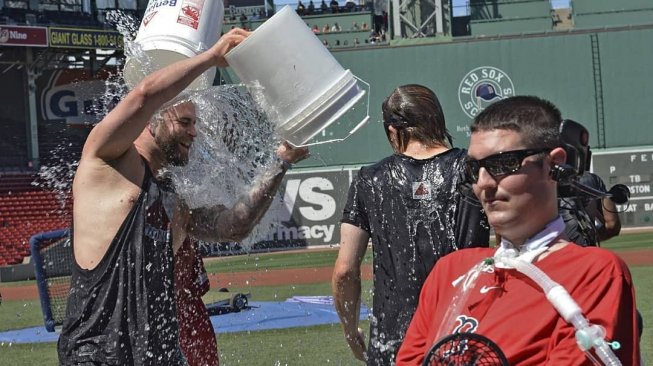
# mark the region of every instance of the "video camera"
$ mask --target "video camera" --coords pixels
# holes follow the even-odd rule
[[[582,184],[580,179],[590,167],[591,161],[591,152],[589,144],[589,133],[587,129],[579,123],[568,119],[562,121],[560,125],[560,134],[562,146],[568,155],[565,164],[554,166],[551,175],[558,183],[558,193],[561,198],[583,196],[596,199],[608,197],[617,204],[623,204],[627,202],[630,197],[630,192],[627,186],[620,184],[616,184],[607,192]]]

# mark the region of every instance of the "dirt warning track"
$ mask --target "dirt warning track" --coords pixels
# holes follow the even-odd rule
[[[330,282],[333,269],[332,267],[321,267],[317,268],[303,268],[268,270],[262,270],[251,272],[240,272],[209,274],[211,288],[217,289],[222,287],[231,288],[229,287],[243,288],[261,286],[273,286]],[[26,286],[0,286],[0,293],[4,301],[11,300],[35,300],[39,299],[36,284]],[[621,251],[616,253],[630,266],[644,266],[653,265],[653,249],[641,250]],[[370,265],[363,267],[362,276],[364,280],[372,280],[372,270]]]

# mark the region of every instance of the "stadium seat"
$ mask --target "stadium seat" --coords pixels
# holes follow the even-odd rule
[[[69,199],[62,207],[55,193],[31,185],[36,178],[34,174],[0,174],[0,266],[22,263],[25,257],[30,255],[28,243],[30,236],[42,232],[69,226],[72,203]]]

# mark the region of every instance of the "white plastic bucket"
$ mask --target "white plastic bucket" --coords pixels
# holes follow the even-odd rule
[[[281,136],[295,146],[304,145],[321,131],[334,122],[362,98],[365,93],[359,86],[356,78],[350,71],[343,68],[304,22],[289,5],[285,7],[257,28],[250,36],[224,56],[242,83],[248,87]]]
[[[146,57],[131,57],[127,59],[123,73],[124,79],[128,86],[133,87],[148,74],[173,63],[196,55],[207,50],[215,44],[220,36],[224,14],[224,8],[222,0],[150,0],[141,23],[135,42],[139,44]],[[210,87],[213,83],[216,71],[215,67],[212,67],[190,84],[189,89],[204,89]]]

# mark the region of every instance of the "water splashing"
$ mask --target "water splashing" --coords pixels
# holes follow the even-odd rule
[[[54,192],[61,208],[59,213],[65,213],[65,207],[71,197],[72,181],[79,163],[81,148],[83,144],[79,135],[65,135],[59,144],[46,154],[50,157],[40,168],[37,181],[32,184],[47,190]],[[93,104],[84,112],[95,117],[100,121],[128,92],[123,80],[121,73],[109,73],[105,80],[105,90],[103,95],[98,95]],[[114,25],[125,38],[125,44],[135,45],[131,40],[137,29],[138,21],[131,15],[117,10],[108,12],[106,18],[109,23]]]
[[[140,22],[137,18],[130,14],[124,12],[120,10],[111,10],[106,13],[106,22],[114,26],[119,33],[124,37],[125,43],[132,42],[135,38],[138,31],[139,26]]]
[[[234,204],[237,200],[274,161],[274,151],[279,142],[274,133],[274,129],[260,110],[251,107],[254,103],[250,95],[241,87],[233,85],[224,85],[190,93],[180,100],[192,100],[196,106],[196,113],[198,117],[197,136],[193,143],[190,153],[189,165],[181,167],[169,167],[175,187],[190,208],[223,205],[228,207]]]
[[[199,122],[196,126],[198,135],[190,151],[190,163],[184,167],[173,167],[169,168],[176,190],[191,208],[221,205],[229,207],[239,198],[274,161],[274,152],[279,141],[274,132],[274,127],[260,110],[253,106],[257,104],[242,86],[227,85],[194,92],[187,92],[175,99],[173,103],[191,99],[195,104]],[[44,165],[39,173],[41,180],[40,185],[56,193],[63,209],[71,194],[72,180],[79,163],[78,159],[72,159],[63,143],[53,151],[55,163]],[[139,59],[145,75],[156,70],[156,65],[134,40],[139,24],[137,19],[121,11],[110,11],[106,18],[124,37],[125,56]],[[91,108],[100,121],[129,91],[124,81],[122,73],[109,74],[105,82],[105,92]],[[273,224],[267,222],[257,231],[264,231]]]

